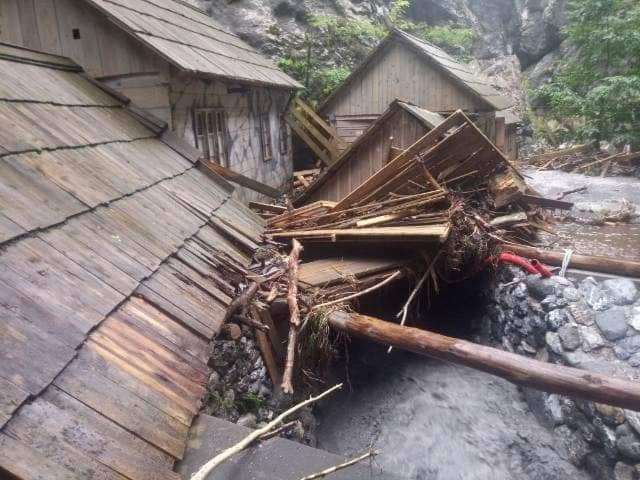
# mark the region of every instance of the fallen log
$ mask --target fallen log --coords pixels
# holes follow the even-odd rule
[[[260,284],[257,282],[253,282],[235,299],[234,299],[227,309],[222,323],[224,324],[228,322],[235,314],[244,310],[250,303],[253,298],[256,294],[259,288]]]
[[[537,361],[520,355],[410,327],[405,327],[368,316],[336,310],[327,317],[331,327],[352,335],[452,363],[464,365],[508,380],[516,384],[544,391],[583,399],[634,410],[640,411],[640,383],[578,369]]]
[[[568,268],[573,268],[582,270],[640,278],[640,262],[625,260],[620,260],[608,257],[581,255],[573,254]],[[501,248],[505,251],[509,251],[528,258],[534,258],[550,265],[561,266],[564,258],[564,253],[545,250],[544,249],[520,245],[506,244]]]

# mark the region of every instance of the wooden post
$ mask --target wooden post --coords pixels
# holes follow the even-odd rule
[[[544,391],[560,394],[634,410],[640,411],[640,382],[629,381],[573,368],[533,360],[523,356],[422,330],[403,326],[355,313],[336,311],[329,315],[328,321],[332,327],[350,334],[383,344],[387,344],[419,354],[477,369],[506,379],[514,383]]]
[[[569,267],[579,269],[602,273],[619,275],[640,278],[640,262],[624,260],[620,260],[608,257],[591,256],[572,254]],[[545,250],[543,249],[521,245],[506,244],[502,246],[502,251],[509,251],[521,256],[529,258],[534,258],[550,265],[561,266],[564,258],[564,253]]]

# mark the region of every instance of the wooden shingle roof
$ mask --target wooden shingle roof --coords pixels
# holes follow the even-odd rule
[[[282,71],[271,61],[202,11],[180,0],[84,0],[94,6],[120,27],[181,70],[201,75],[226,78],[238,81],[289,88],[301,88],[300,84]]]
[[[501,110],[511,107],[514,102],[496,90],[487,79],[475,73],[467,66],[452,57],[440,48],[403,31],[395,27],[389,34],[369,55],[361,64],[320,106],[318,110],[323,111],[369,67],[375,62],[377,57],[392,43],[399,42],[418,53],[424,59],[444,73],[454,82],[481,100],[494,110]]]
[[[260,218],[230,198],[232,191],[227,183],[201,172],[186,148],[142,121],[119,99],[83,76],[68,60],[0,44],[0,207],[0,445],[0,477],[5,478],[7,472],[15,478],[151,480],[180,478],[172,471],[174,461],[182,457],[191,421],[198,411],[210,370],[207,365],[210,339],[220,330],[224,313],[234,294],[233,277],[241,279],[262,229]]]

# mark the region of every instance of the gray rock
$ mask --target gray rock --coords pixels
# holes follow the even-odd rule
[[[575,287],[571,286],[566,288],[562,291],[563,298],[570,302],[574,302],[580,299],[580,293]]]
[[[581,339],[579,331],[577,326],[572,324],[565,324],[558,330],[558,334],[560,338],[563,348],[571,351],[575,350],[581,346]]]
[[[631,367],[638,368],[640,367],[640,353],[639,353],[632,355],[628,360],[628,362]]]
[[[579,289],[588,305],[596,311],[603,311],[611,307],[614,303],[613,299],[610,294],[606,291],[591,277],[587,277],[580,285]]]
[[[562,357],[566,363],[573,367],[580,368],[588,369],[586,366],[593,363],[593,357],[581,351],[575,351],[573,352],[563,352]]]
[[[596,322],[602,333],[605,338],[611,341],[615,341],[625,337],[628,329],[628,326],[626,318],[626,310],[622,307],[614,307],[607,310],[598,312],[596,315]]]
[[[562,309],[557,309],[549,312],[546,316],[546,325],[549,330],[556,331],[563,325],[568,322],[568,318],[566,310]]]
[[[550,278],[551,281],[556,284],[563,287],[573,287],[573,283],[568,279],[565,277],[563,277],[556,275]]]
[[[634,354],[640,353],[640,335],[635,335],[630,337],[625,338],[617,342],[614,351],[616,356],[622,360],[627,360],[631,358]]]
[[[213,391],[217,390],[220,385],[221,385],[219,373],[214,370],[210,375],[209,378],[207,385],[209,391]]]
[[[588,352],[601,348],[605,345],[605,341],[599,331],[596,327],[580,325],[578,328],[582,342],[582,349]]]
[[[640,332],[640,306],[634,306],[629,313],[628,320],[628,324],[635,330],[639,332]]]
[[[554,429],[554,435],[558,445],[558,449],[562,454],[566,455],[571,463],[575,465],[582,465],[586,456],[591,450],[587,442],[580,436],[575,433],[566,425],[562,425]]]
[[[554,332],[547,332],[545,336],[545,341],[548,348],[554,353],[561,356],[564,352],[560,338],[558,334]]]
[[[517,284],[512,293],[517,299],[526,299],[528,296],[527,285],[521,282]]]
[[[238,419],[236,423],[239,425],[249,428],[255,428],[257,424],[257,418],[255,414],[251,413],[248,413],[243,415]]]
[[[626,419],[630,426],[634,429],[636,433],[640,435],[640,412],[637,412],[629,410],[625,410],[625,415]]]
[[[621,455],[630,460],[636,462],[640,462],[640,439],[629,425],[625,423],[616,429],[617,442],[616,443],[617,448]]]
[[[571,316],[575,321],[576,323],[589,326],[595,324],[595,317],[596,313],[583,301],[578,301],[580,302],[573,303],[568,306],[568,310]]]
[[[621,462],[617,462],[614,468],[614,480],[636,480],[636,471],[634,467],[625,463]]]
[[[556,287],[553,281],[549,279],[545,279],[539,276],[530,275],[526,277],[525,282],[529,291],[530,295],[534,298],[539,301],[550,295],[554,295]]]
[[[602,444],[607,457],[613,459],[617,458],[616,439],[616,435],[614,430],[608,426],[599,418],[595,418],[593,422],[596,432],[598,438]]]
[[[553,427],[560,425],[564,423],[564,417],[561,403],[559,395],[552,394],[547,396],[545,394],[544,407],[544,413],[551,423]]]
[[[603,288],[608,292],[616,305],[631,305],[638,297],[638,291],[633,281],[628,279],[619,279],[611,279],[605,280],[602,284]]]

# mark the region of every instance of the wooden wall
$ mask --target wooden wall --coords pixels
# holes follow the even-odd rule
[[[408,47],[394,42],[365,68],[343,92],[321,111],[326,117],[361,114],[382,114],[393,100],[401,99],[435,112],[445,112],[460,109],[472,112],[487,110],[487,106],[475,96],[459,86],[443,73],[431,65],[421,56]]]
[[[320,200],[339,201],[343,198],[386,164],[389,158],[390,146],[406,148],[428,132],[427,128],[412,115],[403,109],[399,107],[382,125],[378,126],[376,132],[353,152],[350,157],[311,197],[307,203]]]
[[[289,131],[282,132],[280,119],[288,103],[289,92],[284,90],[234,85],[219,81],[203,81],[196,78],[172,75],[170,90],[171,118],[174,131],[195,147],[192,113],[195,108],[221,108],[226,112],[228,133],[228,168],[273,187],[280,188],[291,178],[293,169],[291,154],[291,136]],[[273,158],[267,161],[263,160],[260,138],[259,115],[264,112],[269,112]],[[238,197],[243,201],[261,199],[260,194],[240,188]],[[280,151],[280,138],[282,134],[286,135],[288,147],[286,155]],[[241,88],[239,93],[229,93],[229,87]]]
[[[124,75],[134,73],[164,72],[169,68],[167,63],[106,19],[93,8],[80,0],[0,0],[0,41],[54,54],[70,57],[80,65],[93,77]],[[73,29],[79,29],[80,39],[73,39]]]

